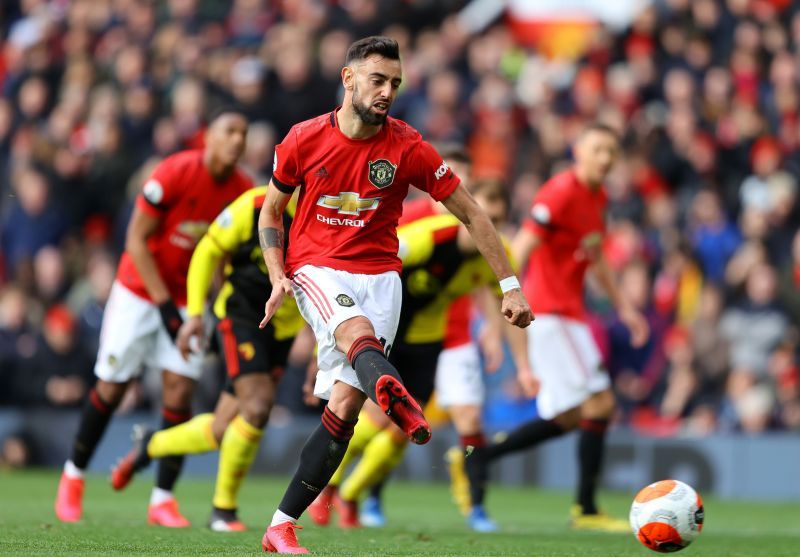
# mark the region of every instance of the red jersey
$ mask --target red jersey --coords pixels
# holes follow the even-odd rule
[[[165,159],[156,167],[136,200],[136,206],[143,212],[160,220],[159,228],[147,239],[147,246],[155,259],[157,268],[169,291],[172,299],[179,306],[186,305],[186,282],[189,265],[194,248],[210,224],[224,208],[253,185],[250,179],[242,172],[237,169],[223,182],[216,182],[204,165],[202,150],[181,151]],[[130,255],[125,251],[120,261],[116,279],[141,298],[151,299]]]
[[[583,291],[583,281],[589,261],[583,248],[601,243],[605,229],[604,213],[608,198],[602,188],[594,191],[579,181],[572,169],[554,176],[541,187],[534,200],[530,216],[523,225],[541,239],[541,245],[531,253],[524,277],[524,293],[534,313],[557,314],[581,320],[584,314]]]
[[[402,203],[411,185],[425,191],[437,200],[446,199],[461,182],[432,147],[423,140],[418,132],[403,122],[390,117],[375,136],[362,140],[350,139],[339,130],[335,111],[295,125],[276,148],[273,181],[280,190],[289,193],[300,186],[296,213],[291,229],[285,266],[287,276],[306,263],[361,274],[375,274],[401,270],[396,230],[402,211]]]
[[[467,294],[458,298],[451,303],[448,310],[446,330],[443,344],[443,348],[454,348],[471,342],[470,326],[472,306],[471,295]],[[401,225],[430,216],[437,215],[435,206],[430,199],[423,198],[404,203],[402,216],[399,223]]]

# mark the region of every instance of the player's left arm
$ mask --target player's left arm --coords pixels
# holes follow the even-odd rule
[[[517,278],[496,230],[488,217],[462,184],[458,184],[453,192],[442,201],[445,207],[463,223],[474,240],[480,252],[486,260],[499,281],[503,290],[502,313],[510,323],[522,328],[526,327],[533,321],[534,317],[530,307],[522,292]]]
[[[631,334],[631,345],[635,347],[642,347],[647,341],[650,334],[650,328],[646,319],[630,302],[627,297],[621,294],[617,286],[614,274],[598,247],[590,256],[592,261],[591,268],[601,285],[608,295],[622,322],[628,327]]]

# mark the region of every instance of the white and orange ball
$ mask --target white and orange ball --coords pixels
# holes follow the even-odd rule
[[[676,480],[663,480],[648,485],[636,495],[630,511],[630,524],[637,539],[648,548],[663,553],[679,551],[692,543],[702,531],[704,516],[704,510],[701,498],[691,486]]]

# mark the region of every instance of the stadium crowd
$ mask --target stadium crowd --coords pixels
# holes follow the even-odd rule
[[[235,102],[252,119],[243,168],[261,183],[270,178],[273,148],[293,124],[336,107],[342,61],[350,41],[371,34],[388,34],[400,41],[406,76],[393,112],[435,142],[464,143],[473,157],[475,176],[500,178],[507,184],[514,214],[509,233],[525,218],[536,188],[569,161],[569,144],[583,125],[596,119],[611,124],[623,134],[623,155],[607,184],[610,206],[605,249],[625,293],[647,314],[654,335],[643,348],[631,349],[626,332],[601,296],[589,288],[592,326],[609,368],[620,403],[619,422],[650,433],[704,435],[714,431],[800,429],[800,376],[797,333],[800,326],[800,212],[797,178],[800,160],[800,8],[785,0],[660,0],[643,9],[626,29],[594,26],[583,51],[560,56],[529,47],[503,18],[476,22],[459,12],[465,1],[389,0],[166,0],[18,0],[0,4],[0,407],[78,407],[90,386],[103,307],[110,290],[134,195],[157,160],[176,151],[201,145],[205,112],[222,102]],[[128,409],[148,402],[147,389],[139,389],[123,406]],[[509,373],[507,396],[518,396]]]

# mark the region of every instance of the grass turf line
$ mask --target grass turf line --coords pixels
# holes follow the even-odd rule
[[[85,517],[80,524],[61,524],[54,518],[53,503],[58,477],[56,472],[0,472],[0,555],[136,555],[140,556],[225,555],[260,555],[260,537],[286,485],[286,478],[253,477],[246,480],[240,502],[240,517],[252,530],[239,534],[218,534],[205,529],[213,487],[211,478],[183,478],[176,490],[182,509],[194,526],[187,530],[173,530],[148,526],[145,521],[150,485],[150,477],[140,478],[123,493],[113,493],[105,478],[91,475],[86,484]],[[385,494],[388,528],[340,531],[334,526],[316,527],[304,516],[299,540],[318,556],[495,556],[499,557],[558,556],[645,556],[656,555],[638,544],[631,534],[606,534],[569,531],[566,525],[570,499],[569,493],[532,489],[493,488],[490,492],[487,509],[502,527],[499,534],[480,535],[469,531],[453,506],[445,485],[395,482],[389,485]],[[681,554],[708,557],[795,557],[800,540],[800,506],[791,504],[736,503],[704,498],[706,509],[706,527],[699,539]],[[604,493],[600,501],[612,514],[625,518],[633,494]]]

